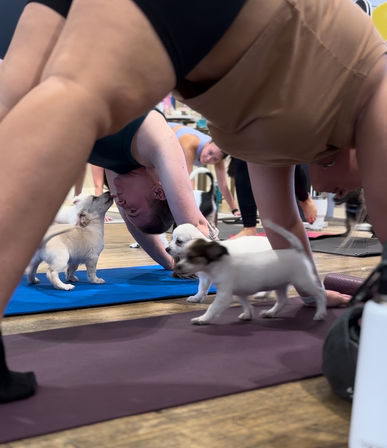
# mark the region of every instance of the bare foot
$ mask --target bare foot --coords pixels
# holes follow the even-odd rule
[[[327,302],[327,307],[343,307],[348,306],[348,304],[352,296],[347,294],[343,294],[337,291],[330,290],[326,290]]]
[[[240,232],[230,238],[238,238],[244,236],[256,236],[257,234],[257,232],[256,227],[244,227]]]
[[[351,298],[351,295],[345,294],[343,294],[337,291],[330,290],[326,290],[327,305],[328,309],[330,307],[344,307],[348,306],[348,304]],[[305,306],[315,306],[315,302],[313,300],[309,300],[309,297],[304,303]]]
[[[299,201],[299,203],[303,211],[306,220],[309,224],[313,224],[315,221],[317,217],[317,208],[313,200],[309,194],[308,197],[306,201]]]
[[[114,221],[112,220],[114,219],[109,216],[105,216],[104,221],[106,223]]]

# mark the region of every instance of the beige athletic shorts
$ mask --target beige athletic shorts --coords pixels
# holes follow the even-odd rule
[[[387,46],[377,32],[370,18],[351,0],[264,0],[262,6],[265,22],[253,44],[232,69],[219,81],[204,93],[191,99],[182,99],[186,104],[207,118],[212,138],[226,152],[238,158],[253,162],[274,165],[314,161],[340,148],[349,148],[352,143],[355,118],[355,106],[360,86],[371,69],[387,50]]]

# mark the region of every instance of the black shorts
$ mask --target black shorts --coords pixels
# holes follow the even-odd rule
[[[151,23],[168,53],[174,68],[178,84],[197,65],[219,40],[230,26],[244,4],[246,0],[234,0],[230,1],[220,0],[196,0],[187,4],[186,0],[133,0]],[[73,0],[30,0],[26,3],[33,1],[44,4],[66,17]]]
[[[189,2],[182,0],[133,0],[151,23],[168,53],[175,70],[178,84],[197,65],[219,40],[230,26],[240,11],[246,0],[196,0]]]
[[[64,17],[66,17],[72,3],[72,0],[27,0],[26,4],[34,2],[43,4],[49,7],[57,12]]]

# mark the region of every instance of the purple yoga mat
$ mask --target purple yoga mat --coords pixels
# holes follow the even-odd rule
[[[325,277],[324,281],[324,285],[327,290],[334,290],[343,293],[343,294],[354,295],[357,290],[361,286],[365,279],[345,274],[337,273],[330,273]]]
[[[192,326],[189,318],[200,315],[200,311],[156,317],[59,329],[4,337],[10,368],[21,371],[34,370],[40,384],[37,395],[26,400],[0,405],[0,442],[7,442],[116,418],[151,411],[314,376],[321,374],[321,354],[323,341],[332,323],[344,310],[330,309],[326,321],[313,321],[314,308],[302,306],[299,299],[291,299],[280,317],[272,319],[255,318],[252,322],[238,322],[240,307],[232,307],[223,314],[217,323],[209,326]],[[255,304],[256,317],[268,304]]]

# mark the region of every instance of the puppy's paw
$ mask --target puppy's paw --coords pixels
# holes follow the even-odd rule
[[[251,321],[253,318],[253,317],[252,313],[242,312],[244,313],[241,313],[238,317],[239,320],[247,321]]]
[[[64,284],[64,286],[55,286],[55,289],[65,290],[66,291],[70,291],[74,289],[75,287],[74,285],[70,284]]]
[[[28,282],[30,284],[36,284],[40,283],[40,280],[36,277],[32,278],[34,279],[30,279],[29,277]]]
[[[191,323],[194,325],[205,325],[209,324],[209,322],[202,318],[204,317],[200,316],[199,317],[193,318],[191,319]]]
[[[314,316],[313,319],[314,320],[324,320],[327,314],[326,310],[320,310],[322,311],[317,311]]]
[[[270,318],[275,317],[276,313],[274,311],[270,310],[265,310],[261,312],[260,311],[260,316],[264,318]]]
[[[201,296],[195,295],[194,296],[190,296],[187,298],[187,302],[192,303],[202,303],[204,300],[206,298]]]
[[[105,280],[101,278],[96,278],[90,283],[99,284],[104,284],[105,282]]]
[[[66,277],[66,281],[73,282],[78,282],[79,280],[79,278],[77,276],[73,275],[72,276]]]

